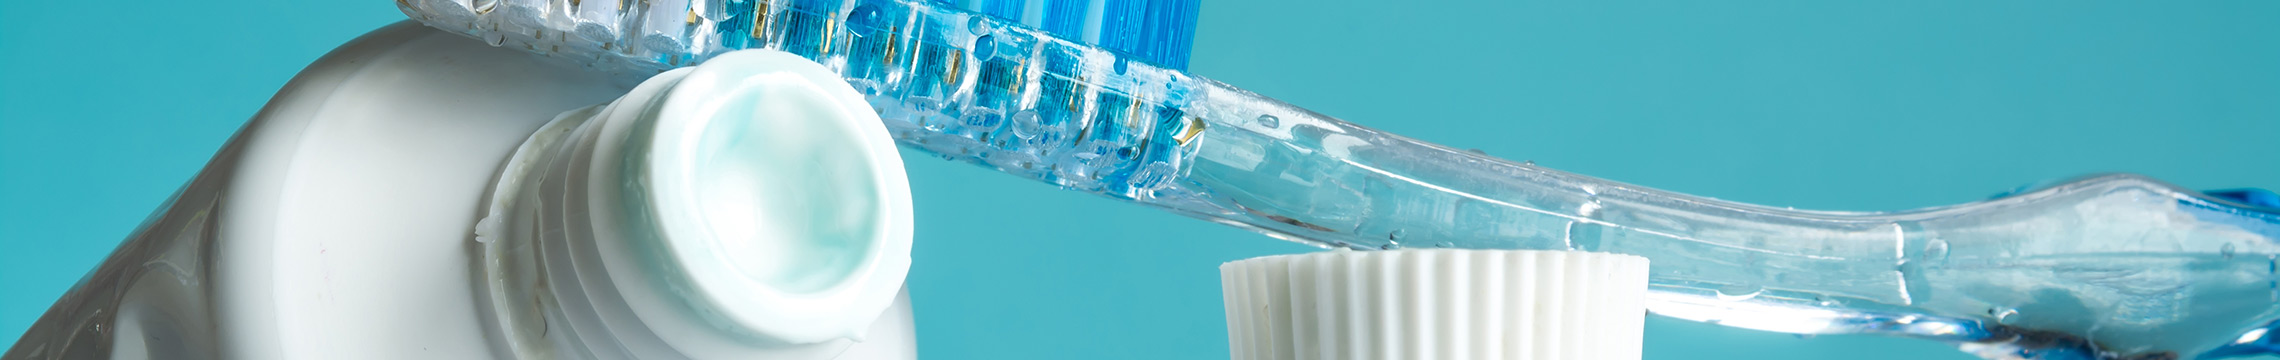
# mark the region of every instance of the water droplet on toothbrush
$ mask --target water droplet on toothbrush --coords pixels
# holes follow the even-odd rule
[[[866,3],[852,10],[848,15],[847,23],[851,29],[855,29],[859,32],[869,32],[878,29],[876,25],[880,23],[882,19],[882,11],[875,5]]]
[[[993,35],[983,35],[976,39],[973,48],[972,54],[976,59],[985,60],[995,58],[997,45]]]
[[[487,44],[494,47],[501,46],[504,41],[504,37],[502,33],[494,31],[484,33],[484,39]]]
[[[1527,166],[1533,166],[1537,165],[1532,161],[1534,160],[1527,160],[1523,161],[1522,165]]]
[[[2232,243],[2225,243],[2220,250],[2220,256],[2226,260],[2232,260],[2236,254],[2237,250],[2236,245]]]
[[[1729,285],[1718,288],[1716,296],[1719,300],[1732,302],[1749,300],[1758,296],[1763,292],[1763,288],[1758,286],[1742,284],[1737,284],[1733,285]]]
[[[970,16],[967,25],[969,32],[974,35],[983,35],[991,33],[994,30],[990,23],[981,16]]]
[[[1023,110],[1014,113],[1008,117],[1012,134],[1019,138],[1026,140],[1033,145],[1043,145],[1058,140],[1053,136],[1048,136],[1046,125],[1042,124],[1041,119],[1035,111]]]
[[[1401,229],[1397,229],[1392,231],[1387,234],[1387,240],[1398,240],[1405,236],[1406,234],[1405,230]]]
[[[1394,243],[1385,244],[1380,246],[1380,250],[1394,250],[1402,248],[1399,244]]]
[[[1823,294],[1817,294],[1814,298],[1816,305],[1824,307],[1832,307],[1837,305],[1840,303],[1829,295]]]
[[[1435,247],[1440,248],[1452,248],[1456,245],[1453,242],[1445,241],[1435,243]]]
[[[1280,127],[1279,118],[1272,115],[1260,115],[1255,120],[1256,124],[1262,127],[1270,129],[1276,129]]]

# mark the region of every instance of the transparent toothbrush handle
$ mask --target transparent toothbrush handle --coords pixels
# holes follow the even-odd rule
[[[2077,345],[2089,353],[2201,353],[2270,328],[2276,313],[2270,298],[2279,299],[2280,212],[2131,175],[2099,175],[1982,202],[1898,212],[1826,212],[1766,207],[1686,195],[1608,181],[1425,143],[1344,122],[1214,82],[1202,81],[1200,95],[1186,108],[1208,125],[1189,146],[1177,183],[1133,196],[1135,200],[1320,246],[1371,249],[1414,247],[1561,249],[1635,254],[1654,259],[1650,309],[1658,314],[1737,327],[1805,334],[1878,333],[1964,342],[1991,355]],[[2261,301],[2214,301],[2193,296],[2254,296]]]

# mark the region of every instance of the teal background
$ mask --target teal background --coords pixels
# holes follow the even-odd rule
[[[2088,173],[2137,171],[2193,188],[2280,187],[2280,1],[1757,1],[1434,1],[1393,8],[1383,1],[1207,1],[1203,9],[1192,71],[1331,115],[1429,141],[1640,185],[1768,205],[1841,210],[1888,210],[1971,201],[2024,183]],[[360,33],[403,18],[388,1],[262,1],[85,3],[41,1],[0,1],[0,338],[9,342],[183,182],[300,67]],[[910,281],[920,321],[922,353],[929,359],[1207,359],[1227,356],[1215,266],[1224,261],[1309,249],[1240,231],[907,153],[918,210],[916,264]],[[1964,359],[1940,343],[1848,336],[1794,337],[1651,318],[1645,347],[1648,359]]]

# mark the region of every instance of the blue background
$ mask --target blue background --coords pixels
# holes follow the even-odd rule
[[[1769,205],[1842,210],[1888,210],[1971,201],[2018,185],[2079,174],[2116,171],[2144,173],[2193,188],[2280,187],[2280,1],[1847,1],[1663,2],[1435,1],[1397,9],[1381,1],[1209,1],[1203,7],[1192,71],[1358,123],[1461,148],[1647,186]],[[0,2],[0,340],[9,342],[183,182],[300,67],[360,33],[403,18],[388,1],[268,1]],[[1215,265],[1229,260],[1308,249],[1234,229],[1034,184],[971,167],[911,155],[919,233],[911,285],[917,303],[922,353],[930,359],[1207,359],[1227,356]],[[1964,359],[1939,343],[1848,336],[1798,337],[1651,319],[1645,348],[1648,359]]]

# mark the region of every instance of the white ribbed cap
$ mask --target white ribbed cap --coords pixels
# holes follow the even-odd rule
[[[491,295],[516,353],[523,357],[717,359],[830,359],[860,339],[896,300],[911,264],[912,214],[908,180],[892,138],[863,97],[829,68],[797,55],[771,50],[743,50],[721,54],[702,64],[658,74],[609,104],[566,112],[520,147],[503,172],[491,208],[478,226],[476,241],[486,242],[486,270],[493,287]]]
[[[1306,359],[1374,359],[1639,360],[1649,260],[1631,255],[1558,251],[1432,249],[1360,252],[1342,251],[1261,257],[1228,263],[1221,267],[1233,360]]]

